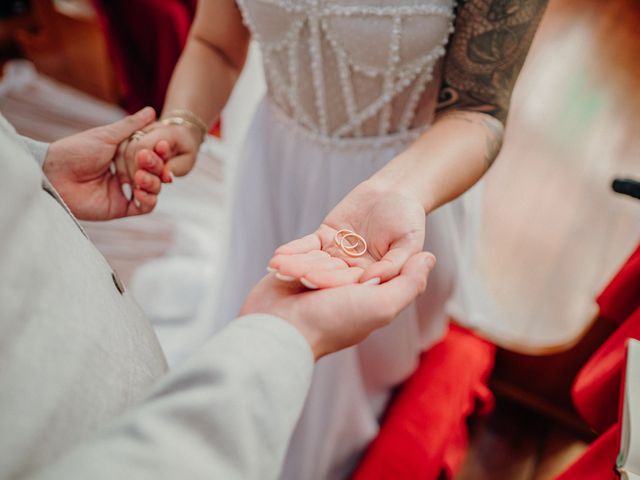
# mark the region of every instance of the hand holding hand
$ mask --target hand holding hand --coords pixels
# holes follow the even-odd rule
[[[381,285],[352,284],[341,287],[308,292],[300,283],[278,281],[274,275],[269,275],[259,283],[249,295],[240,314],[266,313],[278,316],[289,322],[300,331],[310,344],[316,359],[360,342],[376,329],[386,326],[426,288],[428,275],[435,263],[435,256],[426,252],[420,252],[410,257],[396,277]]]
[[[401,192],[389,191],[368,181],[361,184],[346,196],[328,215],[316,232],[303,238],[291,242],[277,249],[276,254],[269,264],[269,268],[278,272],[279,278],[287,280],[299,279],[309,288],[327,288],[359,282],[379,283],[387,281],[398,275],[409,258],[423,249],[425,234],[425,211],[418,200]],[[335,235],[341,229],[348,229],[362,236],[369,246],[365,255],[358,257],[348,256],[335,242]]]
[[[155,112],[150,108],[145,108],[137,113],[112,124],[96,128],[56,141],[50,145],[42,170],[76,217],[85,220],[106,220],[147,213],[154,209],[161,186],[159,178],[163,168],[162,159],[152,151],[144,149],[138,150],[135,160],[136,169],[133,174],[135,183],[140,187],[134,193],[134,199],[130,200],[123,193],[119,179],[111,170],[112,163],[120,144],[131,136],[134,132],[143,128],[155,120]]]
[[[122,184],[129,184],[133,181],[137,167],[136,159],[139,152],[143,150],[154,151],[165,163],[160,175],[162,183],[171,183],[174,176],[183,176],[190,172],[195,164],[200,146],[202,142],[202,134],[192,128],[182,125],[167,124],[156,122],[123,143],[120,148],[115,162],[117,174]]]

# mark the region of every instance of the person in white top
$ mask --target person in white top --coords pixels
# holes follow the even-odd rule
[[[191,171],[203,130],[219,115],[242,68],[251,36],[261,47],[268,93],[256,112],[240,161],[232,217],[233,224],[223,286],[209,321],[212,334],[234,318],[251,286],[261,277],[268,261],[281,279],[299,281],[311,288],[324,288],[349,283],[383,283],[395,277],[410,256],[426,247],[440,259],[429,289],[394,323],[358,346],[322,360],[316,371],[311,392],[288,455],[283,477],[290,480],[322,480],[347,476],[367,443],[377,434],[379,419],[392,389],[412,373],[422,352],[443,336],[449,316],[472,327],[504,321],[493,316],[490,296],[476,275],[476,231],[480,220],[481,188],[471,188],[486,172],[500,150],[512,90],[545,7],[547,0],[463,0],[408,0],[204,0],[199,2],[196,20],[170,86],[163,115],[164,120],[148,128],[144,137],[128,146],[117,163],[122,180],[126,181],[137,149],[155,147],[166,163],[162,179]],[[361,258],[348,255],[333,243],[337,230],[348,229],[364,237],[369,247]],[[277,250],[280,244],[302,239]]]
[[[314,362],[323,356],[362,340],[374,329],[388,325],[396,313],[423,291],[435,257],[424,252],[414,256],[397,279],[382,286],[354,285],[311,293],[268,276],[253,290],[243,309],[243,315],[215,336],[178,369],[167,373],[165,360],[152,327],[115,273],[89,240],[75,218],[102,220],[150,212],[161,188],[157,177],[164,165],[152,151],[142,150],[137,154],[137,201],[126,198],[111,168],[119,143],[156,118],[151,108],[118,122],[46,145],[20,137],[0,114],[0,355],[0,479],[84,480],[89,479],[192,479],[259,480],[279,478],[286,448],[309,387]]]

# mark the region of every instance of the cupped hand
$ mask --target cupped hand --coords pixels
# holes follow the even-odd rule
[[[374,284],[387,281],[398,275],[409,258],[423,249],[425,234],[425,212],[420,202],[410,195],[380,187],[369,180],[354,189],[333,209],[314,233],[286,244],[277,249],[268,266],[282,281],[298,279],[309,288],[328,288],[357,282]],[[336,233],[343,229],[351,230],[366,239],[368,250],[363,256],[355,257],[346,254],[335,242]]]
[[[150,124],[156,118],[153,109],[148,108],[112,124],[96,128],[56,141],[50,145],[43,167],[44,173],[75,216],[83,220],[106,220],[147,213],[153,210],[156,204],[161,185],[158,177],[161,173],[164,165],[162,159],[151,150],[140,150],[135,158],[136,168],[133,175],[139,187],[133,192],[134,198],[125,197],[119,179],[112,171],[111,166],[119,145],[134,132]]]
[[[141,130],[141,134],[128,139],[121,144],[115,161],[116,171],[122,184],[129,184],[134,183],[137,166],[136,159],[139,152],[143,150],[148,150],[152,151],[162,158],[165,164],[160,176],[163,183],[171,183],[174,176],[183,176],[190,172],[195,164],[199,148],[202,140],[198,133],[186,126],[174,125],[164,125],[158,121],[146,128]]]
[[[359,343],[375,330],[387,325],[426,288],[428,275],[435,263],[435,257],[429,252],[420,252],[409,257],[396,277],[381,285],[354,284],[316,291],[308,291],[299,282],[282,282],[273,275],[269,275],[259,283],[249,295],[240,314],[263,313],[275,315],[287,321],[297,328],[309,343],[316,359],[328,354]]]

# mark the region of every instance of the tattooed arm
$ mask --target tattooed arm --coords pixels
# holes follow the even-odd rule
[[[392,189],[418,198],[427,213],[462,194],[480,179],[496,158],[501,147],[505,121],[508,112],[512,91],[548,0],[464,0],[458,2],[454,33],[451,38],[444,62],[442,83],[437,114],[434,124],[408,149],[395,158],[371,179],[378,190]]]

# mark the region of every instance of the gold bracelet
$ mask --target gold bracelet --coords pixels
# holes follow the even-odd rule
[[[161,119],[160,123],[167,126],[171,125],[175,125],[182,126],[196,130],[200,134],[201,138],[200,142],[203,142],[205,138],[207,133],[206,129],[203,129],[198,125],[182,117],[167,117]]]
[[[209,127],[203,119],[192,111],[185,109],[178,109],[168,112],[163,115],[163,118],[176,117],[180,117],[196,125],[205,132],[208,132]]]

